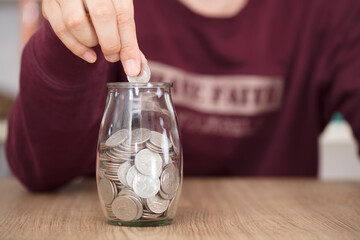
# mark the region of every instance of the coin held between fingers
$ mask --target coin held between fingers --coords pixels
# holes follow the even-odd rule
[[[139,67],[137,65],[135,60],[134,59],[130,59],[126,61],[125,62],[125,68],[127,69],[125,69],[127,73],[127,75],[134,76],[138,75],[138,73],[142,70],[139,70]]]
[[[142,62],[141,66],[141,70],[140,72],[137,76],[131,77],[132,76],[127,76],[129,82],[138,83],[145,83],[149,82],[149,81],[151,77],[151,72],[149,67],[147,63],[143,62]]]

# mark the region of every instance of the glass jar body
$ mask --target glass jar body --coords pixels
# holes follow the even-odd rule
[[[150,83],[144,84],[122,83],[109,83],[108,88],[108,93],[106,106],[99,134],[97,154],[97,172],[96,176],[99,196],[102,209],[108,222],[112,224],[130,226],[154,226],[170,224],[175,215],[182,184],[182,149],[178,125],[170,94],[171,83]]]

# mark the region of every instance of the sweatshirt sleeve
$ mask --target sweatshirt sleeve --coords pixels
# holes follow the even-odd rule
[[[116,80],[117,64],[107,63],[97,47],[98,60],[93,64],[89,64],[71,53],[55,35],[48,22],[44,21],[42,25],[25,47],[22,55],[20,79],[20,91],[12,110],[9,120],[9,130],[6,145],[7,159],[14,175],[31,191],[43,191],[52,190],[62,186],[77,177],[94,173],[95,169],[96,149],[98,132],[106,98],[106,82]]]
[[[355,137],[359,144],[360,138],[360,64],[360,5],[359,1],[346,1],[345,3],[339,2],[340,5],[337,9],[339,18],[336,18],[336,28],[327,39],[328,45],[327,44],[328,52],[327,57],[328,61],[327,68],[324,70],[327,82],[323,86],[322,91],[325,96],[322,103],[324,106],[324,115],[325,119],[329,119],[334,112],[338,110],[351,125]]]

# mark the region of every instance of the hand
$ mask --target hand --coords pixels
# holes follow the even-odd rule
[[[131,76],[135,76],[139,74],[140,70],[141,61],[146,61],[138,46],[135,28],[133,2],[132,0],[83,0],[54,0],[43,0],[42,4],[43,14],[45,18],[49,21],[55,33],[68,49],[81,58],[90,63],[96,62],[97,57],[93,47],[100,43],[101,48],[106,60],[110,62],[114,62],[121,61],[127,75]]]

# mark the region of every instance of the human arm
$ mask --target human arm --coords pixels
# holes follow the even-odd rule
[[[34,191],[51,190],[62,186],[76,177],[93,173],[94,169],[97,135],[106,96],[105,83],[109,81],[116,81],[119,70],[119,64],[110,64],[121,59],[124,67],[127,60],[134,58],[136,63],[140,65],[139,55],[143,62],[145,58],[138,48],[135,32],[135,25],[133,17],[132,0],[122,1],[120,6],[116,0],[109,8],[109,0],[100,1],[94,0],[85,1],[90,12],[91,20],[87,17],[81,1],[55,0],[43,0],[43,14],[49,21],[45,21],[39,30],[32,38],[23,51],[20,81],[20,92],[14,105],[9,121],[9,134],[6,146],[9,164],[13,172],[26,187]],[[136,75],[136,69],[128,70],[128,75]],[[114,58],[108,56],[115,55],[119,56]],[[100,47],[93,47],[99,43]]]
[[[90,64],[77,57],[68,50],[56,36],[46,20],[24,48],[22,58],[20,80],[20,91],[9,119],[9,132],[6,147],[8,161],[14,175],[29,189],[33,191],[39,191],[56,189],[77,177],[94,172],[94,167],[98,129],[106,97],[105,82],[117,79],[117,64],[110,64],[103,58],[99,57],[95,64]],[[95,48],[95,51],[99,53],[101,49]]]
[[[331,22],[334,27],[332,28],[331,35],[325,36],[326,44],[324,44],[324,49],[327,49],[325,57],[326,57],[324,72],[319,93],[319,105],[323,114],[323,124],[329,121],[335,111],[339,111],[349,123],[352,127],[353,133],[359,144],[360,141],[360,114],[359,110],[360,102],[360,17],[360,5],[358,1],[347,1],[344,3],[337,3],[341,6],[336,7],[338,17]]]

